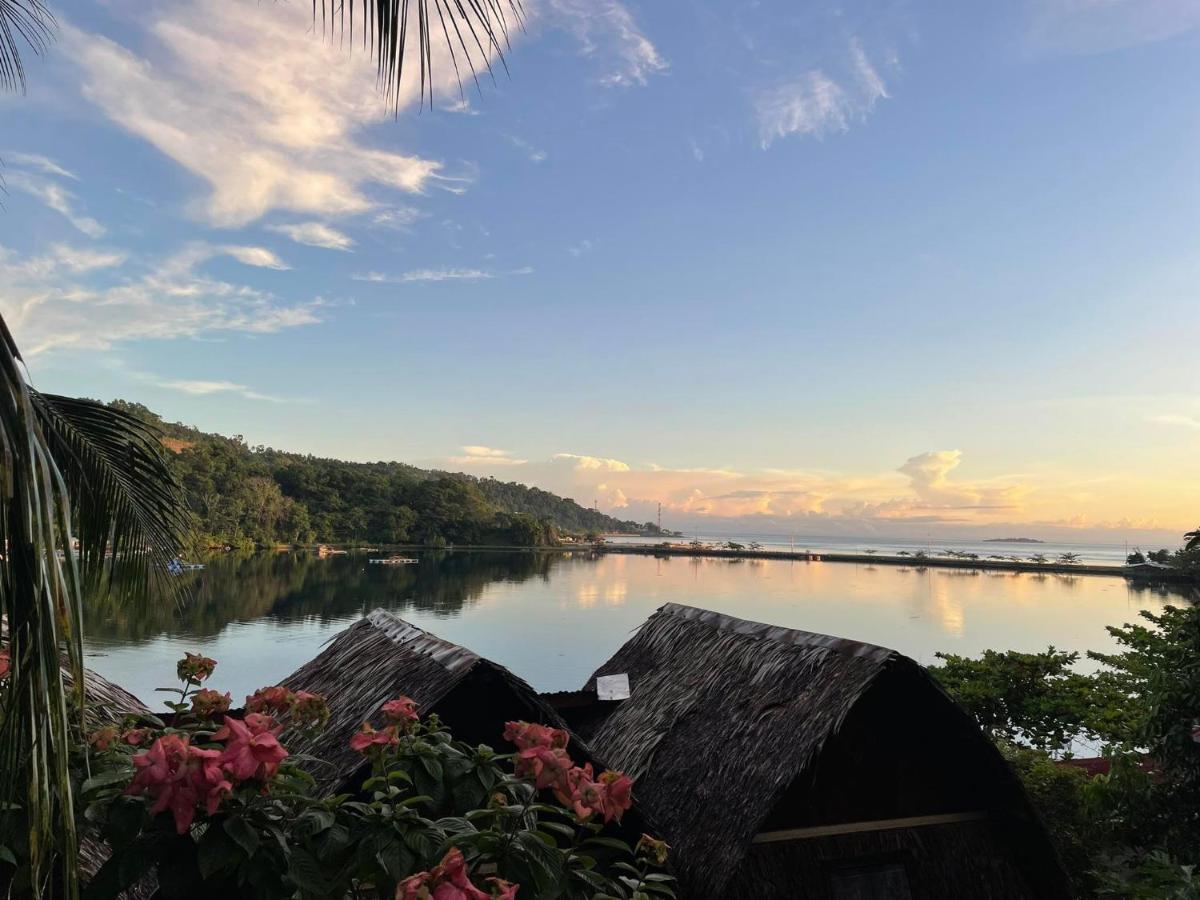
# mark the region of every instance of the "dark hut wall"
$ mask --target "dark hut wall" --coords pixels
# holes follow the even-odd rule
[[[732,878],[722,900],[909,900],[1032,900],[1035,896],[1010,855],[1001,848],[989,822],[980,821],[837,835],[754,845]],[[879,879],[881,889],[885,884],[893,890],[871,892],[870,885],[857,884],[860,893],[851,893],[849,874],[871,868],[899,869],[909,894],[896,890],[896,879]]]

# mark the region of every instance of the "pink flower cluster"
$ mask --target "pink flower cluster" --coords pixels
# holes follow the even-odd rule
[[[205,688],[192,695],[192,713],[202,719],[210,719],[219,714],[227,712],[231,704],[231,697],[229,693],[221,694],[214,690]]]
[[[595,779],[592,764],[577,767],[566,752],[569,736],[564,730],[527,722],[507,722],[504,737],[518,747],[515,768],[517,775],[532,778],[538,789],[552,789],[560,803],[573,810],[582,822],[595,814],[600,815],[606,823],[620,818],[632,805],[632,780],[621,772],[605,771]]]
[[[261,688],[246,698],[245,709],[247,713],[264,713],[276,716],[288,716],[288,725],[302,728],[315,727],[326,724],[330,714],[326,701],[321,695],[301,690],[293,691],[281,686]]]
[[[406,731],[419,721],[415,701],[405,695],[382,704],[381,710],[389,723],[381,730],[377,730],[367,722],[363,723],[360,730],[350,740],[351,749],[367,755],[378,751],[374,748],[381,748],[398,745],[400,733]]]
[[[437,866],[430,870],[416,874],[406,879],[397,886],[394,900],[515,900],[519,886],[495,877],[487,878],[491,893],[479,889],[470,879],[464,858],[459,848],[452,848]]]
[[[178,833],[184,834],[190,826],[199,806],[211,816],[237,783],[253,779],[265,781],[273,776],[288,752],[276,739],[280,728],[269,716],[251,713],[243,721],[226,716],[224,726],[213,735],[213,741],[225,743],[222,749],[206,749],[192,745],[189,736],[173,733],[160,736],[148,750],[134,755],[132,761],[137,771],[125,793],[148,796],[155,801],[150,811],[155,814],[168,810],[172,813]]]
[[[0,650],[0,680],[6,679],[11,669],[11,658],[8,651]]]

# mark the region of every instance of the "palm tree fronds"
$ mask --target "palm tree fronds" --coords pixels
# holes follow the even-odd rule
[[[509,47],[510,25],[522,25],[524,14],[521,0],[313,0],[314,24],[319,17],[321,31],[355,40],[356,10],[362,45],[374,54],[380,81],[390,102],[399,107],[406,66],[419,66],[420,101],[433,106],[434,44],[445,44],[461,95],[463,69],[468,70],[478,89],[478,74],[485,70],[494,81],[493,57],[508,71],[504,53]]]
[[[74,511],[74,537],[79,541],[78,556],[83,582],[91,589],[106,582],[144,596],[167,585],[166,565],[176,554],[187,529],[186,508],[180,486],[170,472],[158,430],[131,415],[98,402],[33,392],[34,409],[51,453],[63,475]]]
[[[53,16],[41,0],[0,0],[0,88],[7,90],[25,90],[25,74],[20,52],[23,44],[37,54],[43,52],[52,40],[54,20]]]

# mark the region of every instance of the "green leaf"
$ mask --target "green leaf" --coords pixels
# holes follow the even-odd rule
[[[260,843],[260,838],[256,829],[242,818],[235,815],[226,819],[223,824],[224,830],[245,852],[247,856],[253,856]]]
[[[13,866],[17,866],[17,860],[11,849],[4,845],[0,845],[0,860]]]
[[[99,788],[129,780],[132,774],[130,770],[124,768],[120,768],[101,772],[89,778],[82,783],[81,791],[86,794]]]
[[[209,827],[197,845],[197,865],[205,880],[223,872],[232,871],[246,857],[241,849],[219,829]]]

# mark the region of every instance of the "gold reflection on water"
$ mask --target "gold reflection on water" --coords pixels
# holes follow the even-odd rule
[[[576,597],[578,606],[585,608],[594,606],[600,594],[600,586],[595,582],[582,585],[578,588]]]
[[[628,594],[628,584],[624,581],[619,581],[611,584],[606,587],[603,593],[604,599],[609,605],[617,606],[625,604]]]

